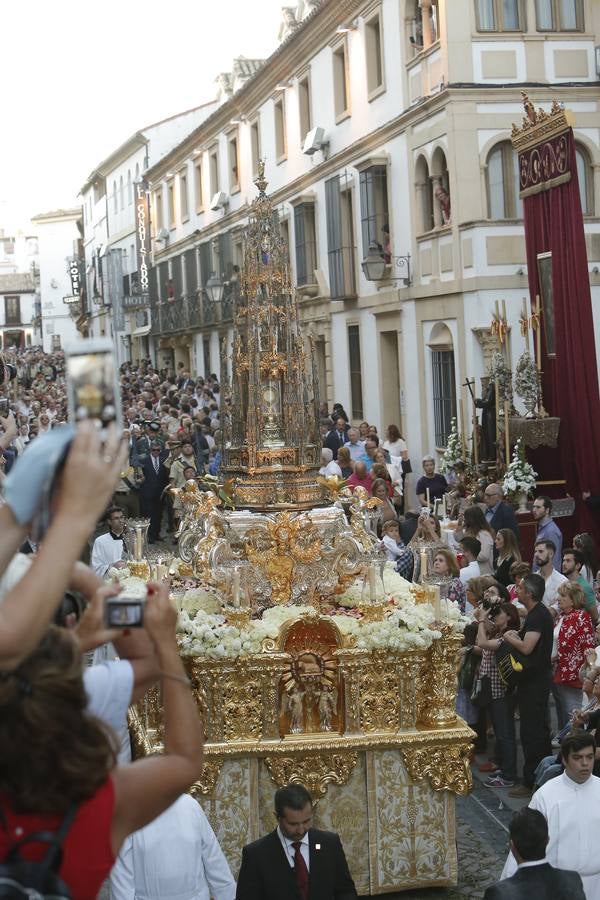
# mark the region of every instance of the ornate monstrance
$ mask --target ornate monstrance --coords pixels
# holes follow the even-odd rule
[[[249,224],[245,232],[244,262],[239,295],[235,306],[232,372],[232,404],[230,446],[224,450],[222,473],[235,479],[235,506],[259,510],[312,508],[322,503],[322,491],[316,480],[320,463],[319,413],[314,358],[310,380],[306,372],[306,358],[299,324],[298,305],[291,288],[287,247],[280,231],[278,217],[267,194],[263,160],[256,183],[259,193],[253,204]]]

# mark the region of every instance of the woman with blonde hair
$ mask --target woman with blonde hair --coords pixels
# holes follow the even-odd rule
[[[498,554],[494,574],[495,579],[507,587],[511,583],[510,568],[514,562],[520,562],[522,559],[516,538],[512,530],[507,528],[500,528],[496,534],[494,542]]]
[[[572,712],[581,707],[582,693],[582,682],[580,678],[580,670],[586,659],[586,652],[595,647],[594,630],[591,618],[583,608],[585,600],[583,589],[579,584],[567,581],[560,585],[557,592],[560,617],[555,628],[556,648],[555,667],[553,679],[559,729],[563,728],[571,718]]]

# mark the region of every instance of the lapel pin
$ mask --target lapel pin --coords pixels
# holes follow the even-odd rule
[[[321,849],[321,845],[318,843],[316,844],[315,845],[315,850],[319,850]]]

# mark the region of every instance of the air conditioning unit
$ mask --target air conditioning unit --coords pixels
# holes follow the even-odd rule
[[[325,141],[325,132],[323,127],[316,127],[307,133],[303,147],[303,153],[311,156],[318,151],[323,149],[329,145],[329,141]]]
[[[210,203],[210,210],[217,211],[223,209],[228,205],[229,201],[228,195],[225,192],[222,191],[215,193]]]

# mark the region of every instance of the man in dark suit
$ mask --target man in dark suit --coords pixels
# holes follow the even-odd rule
[[[346,421],[342,417],[338,417],[335,423],[335,427],[328,432],[323,442],[323,447],[326,447],[332,450],[333,454],[333,460],[337,459],[338,450],[343,447],[347,440],[347,433],[348,427]]]
[[[496,533],[503,528],[510,529],[514,534],[518,543],[519,535],[519,528],[513,508],[511,505],[503,501],[503,493],[501,488],[497,483],[492,483],[487,486],[484,493],[484,500],[487,508],[485,512],[486,520]]]
[[[278,824],[273,832],[244,848],[237,886],[236,900],[356,900],[357,894],[339,837],[334,833],[311,828],[313,812],[312,799],[308,791],[302,785],[289,785],[278,790],[275,795],[275,814]]]
[[[553,867],[545,859],[546,847],[548,843],[548,828],[546,820],[541,812],[525,807],[514,814],[509,827],[510,848],[518,864],[517,872],[513,876],[488,887],[484,895],[484,900],[586,900],[580,875],[576,872]]]
[[[141,467],[144,479],[139,492],[140,511],[142,516],[150,518],[150,525],[148,535],[149,542],[153,543],[159,540],[162,512],[162,493],[168,481],[168,473],[163,464],[168,455],[163,449],[159,441],[151,441],[150,446],[150,454],[143,462]]]

